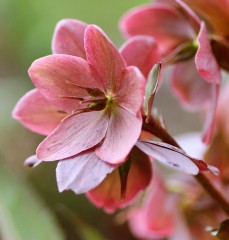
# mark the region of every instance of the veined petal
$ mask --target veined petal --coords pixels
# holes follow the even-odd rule
[[[118,104],[119,105],[124,108],[128,111],[135,115],[137,114],[142,106],[144,95],[145,90],[146,80],[138,68],[132,66],[123,70],[122,80],[119,87],[119,90],[115,98]]]
[[[136,8],[125,14],[120,23],[120,27],[125,36],[129,37],[137,35],[149,35],[155,37],[158,42],[162,51],[165,55],[180,44],[186,41],[193,39],[195,35],[191,25],[189,23],[175,8],[168,6],[164,4],[155,4],[152,6],[144,6]]]
[[[196,69],[196,67],[193,59],[190,60],[178,63],[174,66],[173,74],[172,75],[171,84],[173,91],[178,98],[181,103],[187,108],[191,110],[195,110],[202,109],[205,107],[207,102],[211,101],[212,94],[212,90],[211,84],[205,81],[199,74]]]
[[[125,198],[121,200],[121,187],[119,174],[117,169],[112,173],[106,177],[102,183],[97,187],[86,194],[90,200],[95,206],[103,208],[107,212],[112,212],[118,208],[123,207],[132,202],[139,193],[141,191],[147,187],[150,181],[152,176],[152,172],[151,165],[149,158],[139,150],[135,147],[131,152],[130,156],[131,160],[131,165],[127,180],[127,185]]]
[[[214,83],[218,83],[218,85],[221,81],[221,76],[220,69],[216,60],[213,54],[210,43],[207,33],[207,30],[204,22],[201,22],[201,25],[199,33],[197,38],[198,44],[198,49],[195,58],[196,66],[199,73],[207,82]]]
[[[193,158],[188,155],[182,150],[169,144],[161,142],[149,141],[140,141],[135,145],[138,147],[144,152],[150,156],[167,165],[171,167],[186,173],[194,175],[198,174],[201,171],[211,171],[214,175],[219,175],[219,170],[216,168],[212,166],[208,165],[202,160]]]
[[[126,65],[122,57],[118,51],[113,44],[105,34],[99,27],[93,25],[89,25],[85,32],[85,46],[87,57],[88,62],[91,67],[92,71],[97,79],[103,87],[104,91],[108,92],[110,91],[115,92],[117,87],[115,86],[121,81],[122,69],[126,67]]]
[[[80,57],[86,59],[86,54],[84,48],[84,33],[87,26],[85,23],[78,20],[70,19],[63,19],[57,23],[54,33],[52,41],[52,49],[53,53],[64,54],[72,55]]]
[[[29,72],[30,77],[35,85],[38,89],[50,102],[64,110],[69,111],[76,110],[79,106],[79,100],[65,97],[71,96],[82,97],[89,94],[83,89],[76,86],[93,87],[98,87],[96,83],[93,80],[88,63],[84,59],[73,56],[60,54],[55,54],[57,55],[52,55],[41,58],[33,62],[32,66],[30,67]]]
[[[109,120],[109,115],[104,113],[100,111],[95,111],[91,112],[87,112],[76,115],[73,115],[63,120],[59,126],[38,146],[37,151],[37,155],[40,160],[47,161],[60,160],[71,157],[79,153],[92,147],[101,142],[105,135],[107,131]]]
[[[107,132],[103,142],[101,146],[100,146],[95,150],[98,157],[100,157],[104,161],[113,164],[118,164],[124,161],[140,135],[142,123],[142,119],[133,115],[128,111],[118,106],[117,109],[113,109],[116,111],[112,111]]]
[[[14,109],[12,114],[14,118],[18,120],[23,125],[27,128],[37,133],[47,135],[50,133],[60,124],[61,120],[67,116],[65,112],[61,111],[57,107],[53,105],[46,99],[41,95],[37,89],[33,89],[27,93],[19,100]]]
[[[152,141],[140,141],[142,142],[137,142],[136,146],[138,147],[144,152],[150,156],[167,165],[170,167],[183,171],[183,172],[195,175],[199,173],[199,169],[188,156],[186,156],[184,152],[177,148],[165,143],[161,143]]]
[[[71,190],[78,194],[84,193],[98,186],[103,180],[106,176],[114,170],[115,166],[104,162],[96,156],[93,151],[87,151],[77,155],[71,158],[64,160],[59,161],[56,170],[56,175],[58,187],[59,191],[61,192],[65,190]]]
[[[138,67],[146,78],[151,70],[153,65],[160,61],[160,54],[159,47],[156,41],[153,37],[147,36],[136,36],[129,39],[120,50],[121,54],[126,62],[128,66],[134,66]]]

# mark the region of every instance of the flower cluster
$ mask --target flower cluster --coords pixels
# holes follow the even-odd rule
[[[126,216],[135,236],[146,239],[155,239],[167,237],[171,239],[191,239],[191,235],[183,221],[177,202],[185,204],[188,197],[192,203],[203,194],[190,179],[190,175],[198,175],[204,171],[210,171],[214,184],[218,184],[218,168],[226,179],[226,163],[218,163],[215,158],[223,152],[216,152],[217,139],[228,145],[228,114],[225,108],[228,94],[221,100],[218,108],[219,91],[222,78],[220,69],[229,70],[228,51],[228,39],[229,5],[227,0],[221,2],[201,0],[158,0],[153,3],[131,10],[123,16],[120,22],[120,28],[127,40],[119,50],[98,26],[71,19],[62,20],[57,24],[52,41],[52,54],[34,61],[29,69],[29,76],[36,87],[21,98],[13,110],[13,117],[29,129],[46,137],[37,148],[36,155],[27,159],[25,164],[34,166],[44,161],[58,161],[56,172],[57,182],[59,191],[71,189],[77,194],[85,193],[92,203],[108,212],[131,205]],[[168,66],[173,66],[169,76],[172,91],[183,106],[190,110],[201,110],[205,116],[202,138],[204,143],[209,144],[213,138],[213,143],[207,152],[206,156],[202,153],[196,155],[197,151],[183,150],[169,134],[160,117],[153,109],[153,101],[163,82],[161,77]],[[174,169],[178,170],[176,174],[170,174],[164,179],[162,172],[154,163],[154,159]],[[192,138],[186,136],[186,140],[192,148],[202,146],[196,138],[193,144]],[[175,193],[169,194],[176,179],[179,183]],[[190,189],[190,195],[184,194],[185,188]],[[179,143],[184,146],[184,139]],[[219,133],[214,135],[216,128]]]

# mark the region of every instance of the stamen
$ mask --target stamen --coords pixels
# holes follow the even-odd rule
[[[91,103],[89,102],[94,103],[102,103],[107,101],[107,98],[104,96],[100,97],[96,97],[92,98],[91,97],[86,99],[86,97],[83,101],[82,99],[82,103]]]
[[[92,88],[79,85],[76,83],[71,82],[67,80],[65,82],[68,84],[75,86],[82,89],[86,90],[90,96],[96,97],[99,96],[103,96],[104,94],[100,89],[96,88]]]
[[[67,80],[65,82],[68,84],[75,86],[79,88],[81,88],[87,90],[88,87],[86,87],[79,85],[76,83],[71,82]]]
[[[74,99],[77,100],[82,101],[85,99],[83,97],[71,96],[57,96],[60,98]]]

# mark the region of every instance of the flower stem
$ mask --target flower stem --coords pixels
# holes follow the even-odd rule
[[[225,213],[229,216],[229,204],[227,200],[224,197],[214,186],[209,180],[203,173],[198,173],[198,175],[194,176],[199,183],[211,197],[215,200]],[[182,149],[173,137],[161,126],[159,122],[157,122],[154,118],[150,117],[150,119],[147,119],[147,124],[144,120],[143,126],[143,130],[145,130],[151,133],[162,140],[164,142],[179,148]]]

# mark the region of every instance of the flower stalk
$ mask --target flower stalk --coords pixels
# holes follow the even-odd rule
[[[229,215],[229,204],[227,200],[225,198],[214,186],[209,180],[203,173],[199,173],[193,177],[195,177],[195,178],[198,182],[210,196],[214,199],[224,212],[228,217]],[[167,132],[165,128],[164,128],[151,116],[147,118],[147,124],[144,120],[143,127],[143,129],[151,133],[159,138],[164,142],[172,145],[178,148],[182,149],[180,146],[172,136]]]

